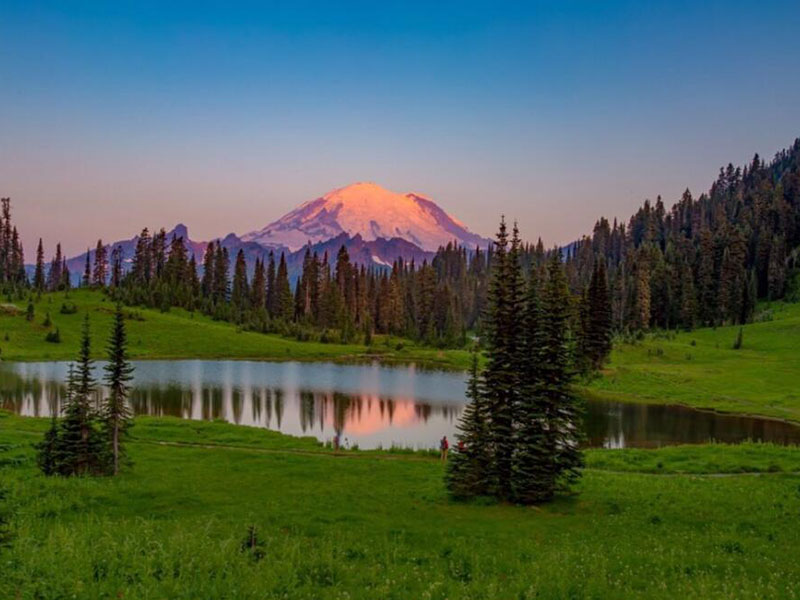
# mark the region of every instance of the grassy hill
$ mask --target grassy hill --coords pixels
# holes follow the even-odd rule
[[[717,410],[755,414],[800,421],[800,304],[773,303],[770,307],[762,306],[758,317],[763,320],[743,327],[743,344],[739,350],[733,348],[740,327],[724,327],[671,334],[650,334],[641,342],[616,344],[609,364],[602,376],[590,384],[589,393],[605,398],[652,403],[676,403]]]
[[[451,502],[444,493],[441,462],[422,455],[396,455],[378,452],[330,453],[310,439],[224,424],[145,418],[137,419],[130,448],[135,467],[118,478],[78,479],[45,478],[36,472],[30,442],[39,439],[47,421],[0,414],[0,511],[10,517],[11,543],[0,549],[0,598],[432,598],[797,598],[800,588],[800,520],[799,449],[757,445],[685,447],[654,451],[592,451],[577,494],[541,508]],[[242,547],[250,525],[257,527],[258,554]],[[762,471],[729,475],[716,473],[722,471]]]
[[[139,359],[188,358],[216,358],[282,360],[328,360],[351,361],[378,358],[387,361],[414,361],[434,366],[466,368],[469,359],[466,351],[444,351],[418,346],[407,340],[376,335],[373,345],[302,342],[280,336],[243,331],[231,324],[214,320],[200,314],[174,308],[165,314],[155,309],[126,308],[131,357]],[[103,294],[96,291],[79,289],[64,293],[44,294],[35,304],[35,318],[31,323],[25,319],[26,301],[0,306],[0,358],[7,360],[71,360],[77,353],[83,317],[89,311],[93,331],[94,353],[98,358],[102,357],[115,305]],[[58,327],[63,341],[59,344],[45,342],[47,331]],[[61,308],[66,302],[78,308],[74,314],[61,314]],[[53,323],[50,328],[42,325],[48,312]]]

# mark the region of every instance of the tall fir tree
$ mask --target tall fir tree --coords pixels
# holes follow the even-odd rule
[[[34,289],[38,292],[44,292],[46,284],[45,276],[44,253],[42,239],[39,238],[36,254],[36,262],[33,283]]]
[[[579,477],[583,461],[580,445],[582,437],[582,415],[578,401],[572,389],[573,372],[569,346],[570,340],[569,322],[570,318],[570,294],[563,266],[558,253],[554,252],[547,266],[548,277],[543,289],[542,304],[540,359],[538,370],[540,379],[539,394],[546,407],[550,451],[553,455],[557,481],[560,487],[566,487]]]
[[[512,466],[512,497],[514,501],[523,504],[535,504],[549,500],[554,492],[557,473],[555,462],[556,451],[550,429],[551,415],[550,405],[543,396],[542,363],[545,344],[544,336],[541,279],[537,268],[531,270],[527,288],[525,309],[522,315],[524,353],[519,365],[520,377],[519,387],[520,391],[516,413],[515,442]]]
[[[107,278],[108,265],[107,250],[101,239],[99,239],[96,246],[94,260],[94,268],[92,276],[93,285],[99,288],[104,288],[106,284]]]
[[[606,272],[605,259],[599,256],[596,261],[588,291],[588,306],[589,310],[588,319],[587,348],[590,367],[596,370],[600,368],[608,357],[612,348],[612,316],[611,303]]]
[[[85,263],[83,275],[81,281],[81,287],[87,288],[91,285],[92,281],[91,277],[92,273],[91,266],[91,255],[88,247],[85,256]]]
[[[75,366],[67,383],[68,392],[65,404],[63,408],[64,416],[62,420],[55,452],[57,469],[58,473],[65,476],[95,474],[102,470],[103,445],[101,435],[97,427],[97,416],[94,404],[96,385],[93,375],[93,362],[91,354],[90,322],[88,312],[82,326],[80,347]]]
[[[111,288],[116,289],[120,287],[123,279],[123,251],[121,246],[117,246],[112,250],[111,257],[111,271],[110,284]]]
[[[292,294],[288,276],[288,271],[284,253],[281,253],[280,261],[275,279],[275,317],[285,322],[291,321],[294,311],[294,306]]]
[[[134,369],[128,359],[127,352],[127,338],[122,307],[118,302],[115,311],[107,352],[108,361],[104,367],[106,385],[108,389],[108,395],[104,403],[101,417],[107,446],[107,468],[113,476],[119,474],[120,466],[126,456],[122,440],[131,425],[131,417],[127,402],[129,387],[129,383],[132,379]]]
[[[266,279],[267,279],[266,285],[267,289],[266,300],[266,304],[269,315],[272,318],[278,318],[276,284],[276,270],[275,259],[273,251],[269,251]]]
[[[250,294],[247,277],[247,269],[244,255],[244,251],[240,249],[237,254],[234,270],[234,274],[231,295],[231,307],[233,319],[236,323],[242,323],[245,318],[245,314],[249,307],[249,296]]]

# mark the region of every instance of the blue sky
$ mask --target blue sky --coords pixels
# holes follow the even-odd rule
[[[500,213],[519,220],[524,236],[562,243],[590,230],[598,215],[627,217],[643,199],[660,194],[671,204],[688,185],[696,194],[706,189],[721,163],[747,161],[756,151],[768,157],[800,135],[800,12],[793,2],[527,2],[523,3],[303,2],[249,3],[182,2],[50,3],[5,1],[0,8],[0,194],[12,197],[29,259],[39,235],[50,249],[58,239],[74,252],[95,240],[128,237],[144,226],[161,227],[185,221],[193,237],[202,239],[260,228],[301,202],[357,180],[373,180],[393,190],[424,192],[479,233],[492,234]]]

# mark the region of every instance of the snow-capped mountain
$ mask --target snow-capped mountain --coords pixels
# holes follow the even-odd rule
[[[465,225],[449,215],[433,201],[421,195],[412,193],[401,194],[390,191],[374,183],[362,182],[334,190],[319,198],[307,202],[260,230],[243,235],[241,240],[256,242],[265,246],[283,246],[296,250],[307,244],[325,241],[344,233],[351,237],[359,236],[365,241],[399,238],[411,243],[426,251],[434,251],[450,242],[471,247],[479,246],[486,247],[491,241],[468,230]]]

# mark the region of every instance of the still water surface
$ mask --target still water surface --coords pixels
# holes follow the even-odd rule
[[[464,405],[465,376],[460,373],[425,370],[412,366],[390,367],[377,364],[347,365],[324,363],[179,360],[175,361],[137,361],[130,402],[135,415],[167,415],[190,419],[222,419],[237,424],[264,427],[295,435],[312,435],[325,442],[338,433],[342,442],[364,448],[397,446],[423,448],[434,447],[443,435],[453,438],[460,413]],[[650,447],[680,443],[701,443],[711,439],[735,443],[747,439],[800,445],[800,427],[773,420],[710,413],[677,406],[654,406],[589,400],[586,404],[586,429],[589,445],[597,447]],[[25,415],[47,416],[59,404],[65,392],[66,362],[44,362],[36,363],[0,363],[0,407]],[[98,363],[98,379],[102,376]]]

